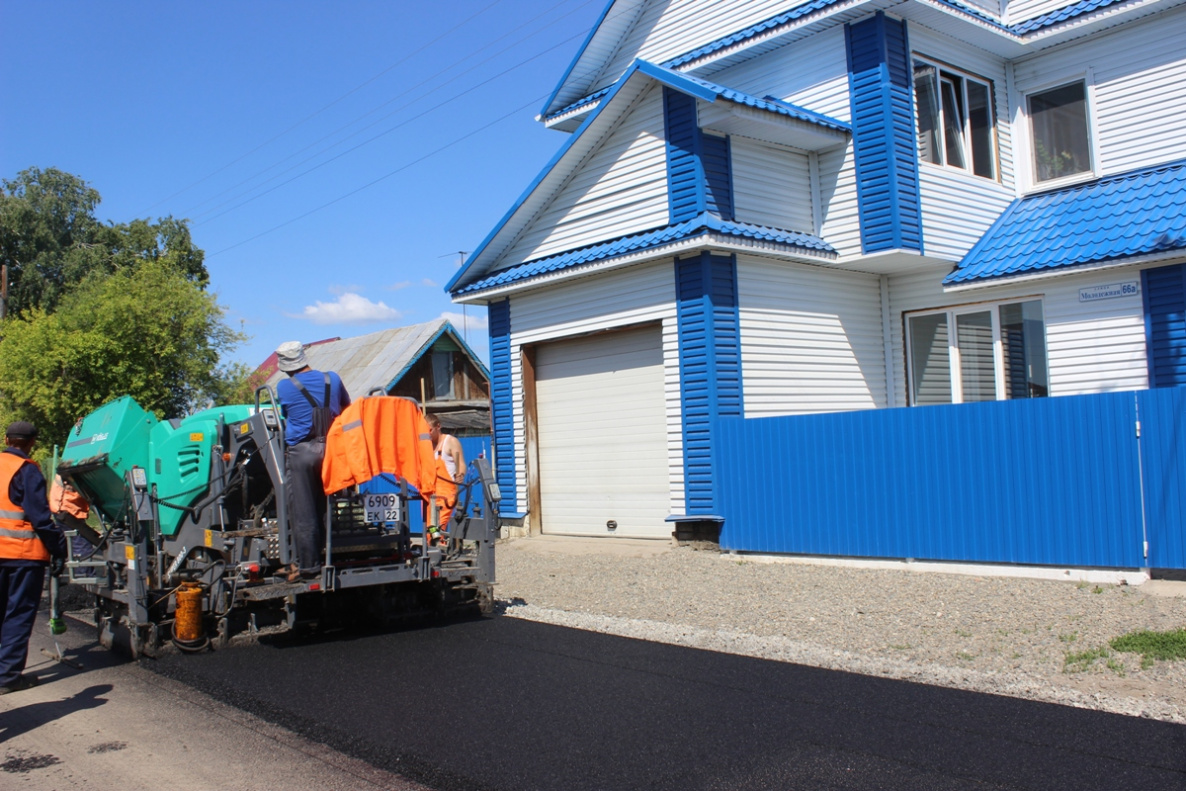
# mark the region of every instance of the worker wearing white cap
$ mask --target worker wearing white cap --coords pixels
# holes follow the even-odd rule
[[[290,377],[277,383],[276,394],[285,418],[286,460],[288,487],[289,520],[298,565],[285,569],[291,583],[320,574],[320,554],[325,506],[325,496],[321,481],[321,467],[325,452],[325,437],[334,418],[352,401],[337,373],[313,370],[310,365],[301,342],[291,341],[280,345],[276,351],[279,370]]]

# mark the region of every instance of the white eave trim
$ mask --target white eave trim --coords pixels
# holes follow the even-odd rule
[[[709,249],[762,256],[787,261],[825,266],[835,261],[836,256],[822,251],[816,254],[788,251],[787,245],[764,240],[748,239],[710,232],[692,238],[611,258],[574,266],[555,272],[542,274],[516,282],[469,293],[452,299],[455,304],[482,303],[514,293],[553,285],[570,280],[667,257],[674,258],[687,253]]]
[[[1062,266],[1047,270],[1023,273],[1011,276],[979,280],[970,282],[943,286],[944,293],[956,293],[980,290],[996,287],[1089,273],[1168,262],[1177,259],[1186,259],[1186,250],[1175,250],[1124,258],[1119,260],[1070,266]]]

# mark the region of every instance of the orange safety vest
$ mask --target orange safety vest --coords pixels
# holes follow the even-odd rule
[[[323,489],[328,494],[367,481],[381,473],[389,473],[401,477],[423,494],[430,494],[436,489],[436,461],[427,425],[417,403],[409,399],[386,396],[365,397],[354,402],[335,419],[326,437],[326,450],[322,468]]]
[[[55,475],[49,494],[49,507],[51,512],[55,514],[64,513],[81,520],[86,520],[89,513],[89,504],[83,496],[71,487],[67,488],[60,476]]]
[[[14,478],[24,465],[34,463],[30,459],[22,458],[11,453],[0,452],[0,558],[49,562],[50,554],[34,531],[33,526],[26,518],[22,507],[11,502],[9,494],[10,486]]]

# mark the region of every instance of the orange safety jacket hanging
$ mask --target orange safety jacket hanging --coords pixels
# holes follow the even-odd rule
[[[56,514],[64,513],[81,520],[85,520],[89,513],[89,504],[85,498],[75,490],[66,486],[60,476],[55,476],[49,494],[49,506],[51,513]]]
[[[28,459],[22,458],[13,454],[0,452],[0,558],[49,562],[50,554],[35,532],[31,523],[26,520],[24,512],[21,507],[11,502],[9,495],[10,486],[14,478],[24,465],[35,463]]]
[[[323,491],[329,494],[366,481],[382,473],[389,473],[401,477],[423,494],[431,494],[436,488],[436,461],[427,425],[417,403],[409,399],[387,396],[365,397],[351,404],[334,421],[326,437],[326,450],[322,468]]]

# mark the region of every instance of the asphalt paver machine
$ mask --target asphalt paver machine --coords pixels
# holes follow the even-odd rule
[[[421,499],[401,477],[385,492],[369,492],[357,485],[327,497],[324,562],[320,576],[292,583],[280,571],[296,558],[288,517],[283,423],[271,389],[258,389],[255,404],[209,408],[178,420],[160,421],[128,396],[111,401],[77,423],[66,444],[56,472],[86,498],[102,526],[96,531],[80,530],[88,541],[73,541],[68,576],[94,594],[99,641],[106,647],[128,646],[133,656],[154,655],[167,640],[189,651],[223,647],[237,633],[284,625],[297,632],[333,625],[382,626],[397,618],[443,613],[458,607],[491,610],[495,543],[499,533],[498,488],[486,458],[471,462],[450,524],[441,526],[446,538],[437,545],[411,534],[408,509],[420,507]]]

